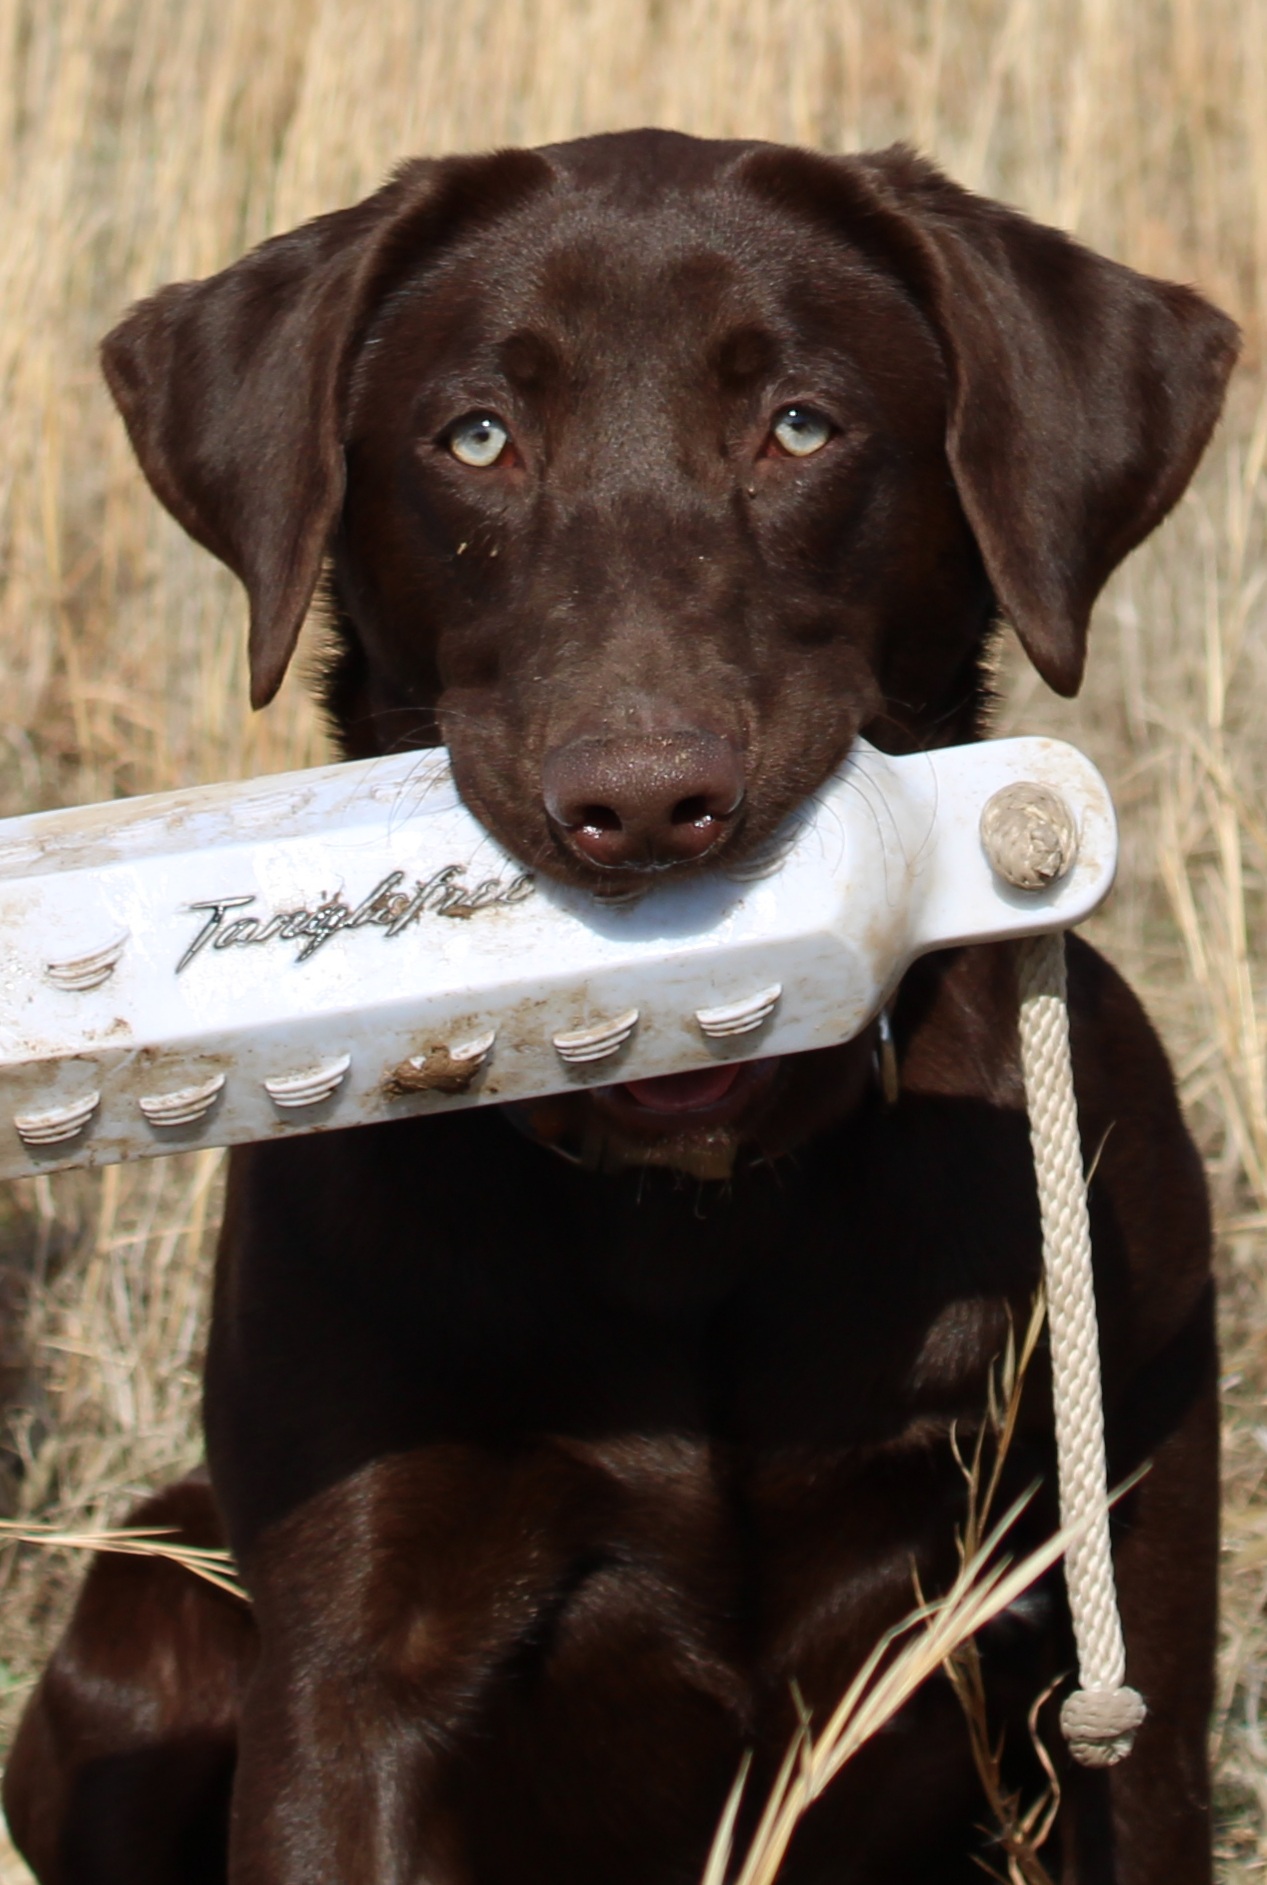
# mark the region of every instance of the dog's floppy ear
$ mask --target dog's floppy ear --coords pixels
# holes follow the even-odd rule
[[[231,267],[204,281],[174,284],[136,306],[102,344],[103,369],[141,466],[155,493],[187,532],[237,573],[249,594],[251,699],[256,708],[270,701],[280,685],[313,594],[344,491],[343,428],[349,380],[365,326],[403,268],[427,254],[466,221],[507,208],[550,176],[545,161],[526,152],[503,152],[489,157],[406,164],[375,196],[266,242]]]
[[[1189,288],[1151,279],[1094,254],[1063,234],[959,188],[904,146],[856,159],[820,159],[804,153],[762,154],[749,163],[765,189],[823,218],[900,278],[935,331],[945,357],[949,389],[946,455],[999,605],[1043,678],[1062,695],[1075,694],[1082,678],[1090,607],[1113,569],[1158,524],[1186,488],[1217,419],[1240,339],[1235,324]]]

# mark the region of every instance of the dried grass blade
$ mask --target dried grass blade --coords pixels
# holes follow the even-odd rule
[[[221,1548],[172,1545],[162,1542],[173,1534],[160,1530],[105,1530],[93,1532],[79,1532],[27,1522],[0,1520],[0,1540],[58,1549],[112,1552],[116,1554],[163,1558],[247,1603],[249,1598],[235,1570],[231,1552]]]
[[[749,1774],[752,1758],[751,1750],[746,1750],[744,1754],[716,1831],[701,1885],[723,1885],[732,1854],[734,1828]],[[795,1742],[788,1756],[789,1762],[794,1756]]]

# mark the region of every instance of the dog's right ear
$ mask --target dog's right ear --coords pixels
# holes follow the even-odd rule
[[[503,212],[546,183],[552,173],[545,160],[530,152],[503,152],[487,157],[406,164],[375,196],[268,241],[223,272],[204,281],[175,284],[135,306],[102,344],[103,369],[143,471],[157,496],[189,534],[231,568],[249,592],[251,704],[267,705],[281,683],[317,582],[344,492],[343,433],[348,386],[360,342],[383,296],[407,268],[438,249],[461,225]]]

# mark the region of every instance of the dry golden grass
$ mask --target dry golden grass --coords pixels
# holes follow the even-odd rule
[[[267,233],[365,192],[400,154],[532,141],[645,122],[848,148],[910,137],[965,182],[1013,201],[1139,267],[1197,281],[1246,322],[1250,348],[1230,412],[1193,495],[1115,582],[1099,611],[1088,691],[1073,707],[1051,702],[1020,664],[1010,666],[1004,727],[1061,729],[1094,754],[1115,787],[1127,834],[1121,886],[1092,931],[1144,991],[1169,1041],[1219,1208],[1227,1373],[1227,1555],[1224,1675],[1214,1733],[1219,1769],[1221,1866],[1228,1882],[1267,1879],[1267,1734],[1259,1710],[1267,1669],[1267,1356],[1267,956],[1263,936],[1267,849],[1267,596],[1267,391],[1262,366],[1267,280],[1267,0],[447,0],[382,0],[372,9],[314,0],[4,0],[0,7],[0,378],[4,447],[0,457],[0,812],[308,763],[322,752],[314,717],[294,682],[262,717],[247,715],[241,603],[229,579],[181,537],[143,488],[95,373],[93,343],[129,299],[168,279],[212,270]],[[13,1406],[0,1490],[11,1513],[73,1531],[117,1521],[129,1498],[196,1456],[196,1372],[220,1179],[215,1153],[186,1159],[18,1185],[0,1201],[0,1384]],[[12,1548],[0,1555],[1,1687],[10,1719],[78,1569],[69,1554]],[[23,1869],[0,1858],[5,1885]]]
[[[1080,1534],[1075,1530],[1057,1532],[1044,1546],[1015,1563],[1000,1554],[1008,1532],[1027,1502],[1022,1498],[964,1559],[953,1583],[942,1596],[913,1610],[906,1619],[882,1634],[821,1730],[804,1718],[783,1763],[741,1863],[732,1870],[732,1834],[747,1772],[746,1757],[727,1803],[701,1885],[774,1885],[801,1819],[866,1743],[881,1732],[925,1681],[950,1664],[975,1635],[1034,1584]],[[1044,1871],[1037,1879],[1018,1876],[1014,1885],[1052,1885]]]

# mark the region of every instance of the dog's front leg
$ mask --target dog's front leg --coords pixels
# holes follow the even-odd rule
[[[742,1691],[704,1626],[709,1522],[693,1449],[685,1443],[599,1446],[544,1438],[508,1449],[437,1445],[380,1460],[311,1499],[261,1534],[246,1563],[261,1634],[261,1656],[246,1699],[233,1807],[231,1885],[463,1885],[472,1878],[552,1881],[573,1875],[642,1882],[682,1863],[697,1871],[743,1746]]]
[[[261,1658],[245,1704],[233,1814],[230,1876],[235,1885],[395,1885],[396,1880],[446,1885],[466,1877],[445,1780],[453,1752],[479,1735],[490,1683],[558,1601],[593,1498],[568,1460],[543,1448],[516,1462],[495,1459],[470,1446],[451,1446],[380,1461],[317,1495],[266,1531],[252,1551],[248,1567],[261,1639]]]

